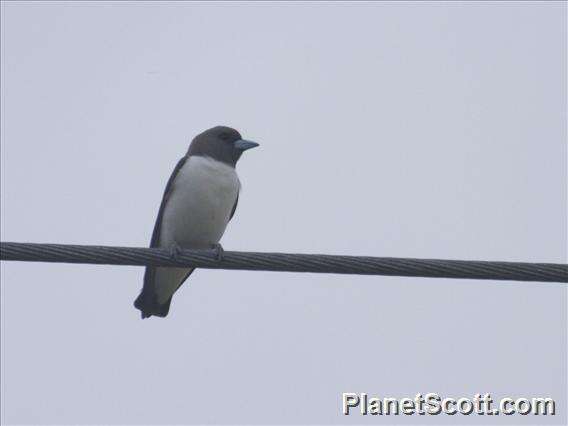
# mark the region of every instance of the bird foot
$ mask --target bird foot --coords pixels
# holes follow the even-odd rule
[[[216,262],[217,261],[220,262],[224,259],[224,250],[221,244],[217,243],[212,246],[212,249],[214,253]]]
[[[177,262],[180,262],[181,258],[181,247],[176,243],[175,243],[171,245],[169,249],[170,253],[170,258]]]

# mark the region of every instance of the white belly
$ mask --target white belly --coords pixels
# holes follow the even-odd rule
[[[191,156],[178,173],[172,187],[171,192],[163,213],[159,245],[166,248],[176,242],[180,247],[194,248],[209,248],[214,244],[218,243],[224,232],[238,194],[240,185],[235,169],[230,166],[207,157]]]

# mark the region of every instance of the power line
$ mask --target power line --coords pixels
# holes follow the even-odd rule
[[[454,278],[549,282],[568,283],[568,264],[449,260],[330,255],[224,251],[221,259],[211,250],[180,250],[174,257],[168,249],[77,245],[1,242],[0,247],[0,260],[18,261],[124,265],[194,267],[213,269],[248,270],[377,275],[421,277]]]

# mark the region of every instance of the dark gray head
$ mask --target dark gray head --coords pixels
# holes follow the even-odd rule
[[[188,152],[188,156],[206,156],[230,165],[234,167],[236,163],[244,151],[259,146],[255,142],[244,140],[238,131],[232,128],[224,126],[217,126],[203,132],[195,137],[191,143]]]

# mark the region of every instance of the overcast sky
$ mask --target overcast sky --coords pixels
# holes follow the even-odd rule
[[[243,187],[236,214],[222,241],[226,250],[240,250],[537,262],[567,262],[566,3],[273,3],[26,3],[2,2],[1,232],[3,241],[147,246],[167,178],[194,135],[218,123],[233,126],[262,147],[246,153],[237,167]],[[171,424],[194,423],[279,424],[399,423],[566,424],[567,292],[565,284],[198,270],[175,296],[168,318],[141,320],[132,303],[142,285],[143,268],[4,262],[2,266],[2,422],[6,424]],[[381,397],[412,397],[419,392],[455,398],[489,392],[495,397],[552,397],[558,401],[556,417],[412,416],[384,418],[341,415],[341,392],[362,392]]]

